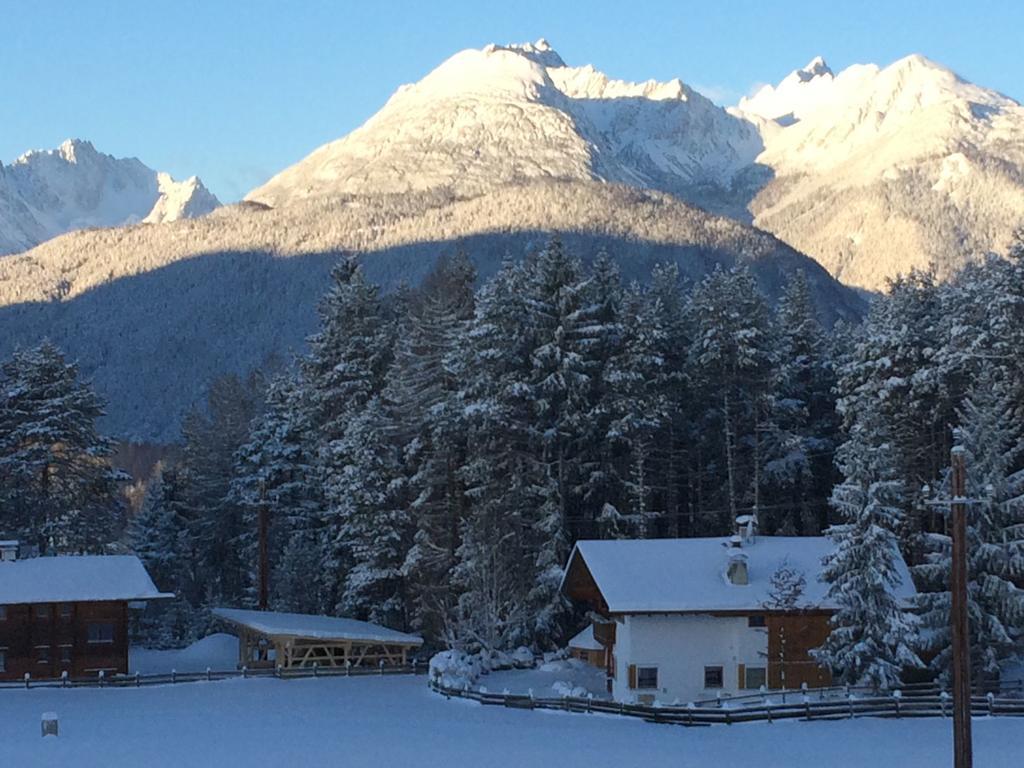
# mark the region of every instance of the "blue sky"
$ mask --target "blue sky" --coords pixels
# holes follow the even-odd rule
[[[467,0],[433,2],[233,2],[65,0],[0,0],[0,161],[9,162],[29,148],[50,148],[69,136],[91,139],[99,150],[120,156],[136,156],[152,167],[182,177],[197,173],[223,201],[233,200],[321,144],[346,134],[375,112],[399,84],[416,80],[457,50],[493,42],[521,42],[546,37],[570,65],[590,63],[614,77],[634,79],[679,77],[722,103],[731,103],[760,83],[776,81],[820,53],[835,70],[857,62],[887,63],[915,51],[948,65],[968,79],[1024,101],[1024,2],[1008,0],[957,2],[950,0],[828,3],[793,0],[724,0],[645,2],[490,2]]]

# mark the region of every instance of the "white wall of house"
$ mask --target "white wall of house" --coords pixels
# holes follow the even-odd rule
[[[707,615],[632,615],[621,618],[618,625],[615,645],[616,669],[612,692],[616,701],[635,702],[646,696],[665,704],[680,703],[715,698],[720,691],[724,695],[736,695],[750,692],[739,689],[739,664],[749,668],[765,668],[767,664],[767,633],[765,629],[749,627],[746,616],[719,617]],[[657,667],[657,689],[629,689],[629,667],[632,663],[640,667]],[[705,688],[705,667],[722,667],[722,689]]]

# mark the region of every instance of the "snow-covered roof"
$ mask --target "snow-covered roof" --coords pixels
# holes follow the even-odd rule
[[[741,552],[747,556],[748,585],[734,585],[725,577],[731,550],[727,538],[654,539],[644,540],[583,540],[576,544],[563,577],[563,589],[576,557],[582,558],[611,613],[682,612],[749,610],[764,610],[769,600],[770,578],[783,563],[803,574],[806,582],[799,608],[834,609],[838,607],[827,595],[827,586],[820,578],[823,558],[833,550],[834,545],[828,537],[780,537],[758,536],[753,543],[745,543]],[[903,582],[894,591],[897,597],[907,599],[917,593],[906,565],[900,558],[895,566]]]
[[[0,563],[0,604],[22,604],[63,602],[136,601],[175,597],[169,593],[161,593],[153,583],[141,561],[134,555],[112,556],[61,556],[32,558]]]
[[[603,646],[595,639],[592,624],[588,624],[585,628],[572,638],[568,643],[568,647],[574,649],[599,651],[603,650]]]
[[[347,618],[291,613],[225,608],[215,608],[212,612],[215,616],[266,636],[308,638],[322,640],[343,640],[420,646],[423,642],[422,638],[370,623]]]

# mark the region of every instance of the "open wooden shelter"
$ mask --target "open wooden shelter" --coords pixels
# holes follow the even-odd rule
[[[230,626],[239,638],[239,665],[251,668],[275,665],[285,669],[317,665],[325,667],[403,665],[408,662],[409,653],[422,645],[422,638],[370,623],[347,618],[227,608],[215,608],[213,614]]]

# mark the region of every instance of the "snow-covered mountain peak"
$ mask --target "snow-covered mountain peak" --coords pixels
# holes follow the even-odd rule
[[[500,50],[515,52],[547,68],[556,68],[566,66],[562,58],[551,46],[545,38],[541,38],[533,43],[509,44],[502,47],[492,43],[484,48],[484,52],[492,52]]]
[[[804,67],[794,73],[804,82],[809,81],[818,76],[833,75],[833,73],[822,56],[818,56],[813,59]]]
[[[727,187],[736,173],[751,163],[763,146],[755,127],[727,113],[677,79],[636,83],[613,79],[591,66],[569,67],[544,39],[532,43],[471,49],[455,54],[417,83],[401,87],[378,113],[350,135],[326,145],[249,194],[247,199],[276,206],[311,197],[445,188],[472,195],[497,186],[538,178],[596,179],[636,184],[674,192],[695,203],[712,205],[702,189],[706,186]],[[696,184],[702,187],[699,200],[686,194]]]
[[[91,142],[79,139],[68,139],[55,149],[29,151],[19,157],[0,176],[0,255],[26,249],[55,236],[75,229],[118,226],[143,221],[163,221],[206,214],[220,203],[197,179],[176,183],[167,174],[158,174],[135,158],[117,158],[98,151]]]

